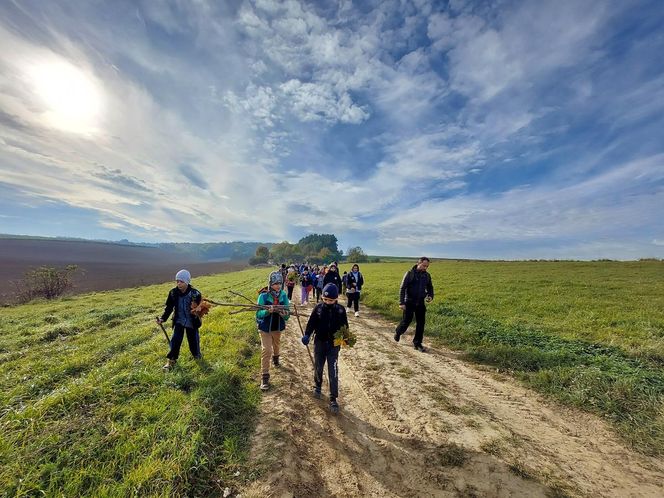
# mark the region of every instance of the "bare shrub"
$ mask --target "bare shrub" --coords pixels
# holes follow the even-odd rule
[[[73,287],[72,275],[78,270],[78,265],[70,265],[60,269],[52,267],[43,266],[26,272],[22,281],[16,283],[17,290],[16,294],[17,300],[21,303],[25,303],[37,298],[53,299],[61,295]]]

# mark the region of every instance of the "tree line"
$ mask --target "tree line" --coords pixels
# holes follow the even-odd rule
[[[334,234],[311,234],[300,239],[297,243],[293,244],[286,241],[274,244],[270,248],[266,245],[258,245],[255,254],[248,262],[253,265],[264,264],[270,262],[277,263],[305,261],[316,264],[327,264],[333,261],[340,261],[343,257],[343,251],[338,248],[338,240]],[[360,246],[348,248],[345,260],[349,262],[360,263],[370,261]]]

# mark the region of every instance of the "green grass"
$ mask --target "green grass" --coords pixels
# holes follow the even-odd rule
[[[433,261],[430,268],[436,292],[436,299],[428,308],[425,337],[432,337],[453,348],[466,352],[469,358],[511,372],[529,385],[562,401],[602,415],[613,423],[623,437],[641,451],[654,454],[664,454],[664,263],[657,261],[623,262],[476,262]],[[398,291],[403,274],[412,264],[402,263],[362,264],[366,282],[362,301],[394,321],[399,320]]]
[[[168,348],[162,332],[157,328],[153,318],[161,312],[170,284],[78,296],[3,309],[0,331],[0,496],[30,496],[42,494],[64,496],[206,496],[218,495],[244,463],[260,397],[256,382],[260,349],[252,313],[229,315],[227,309],[213,308],[201,331],[201,345],[205,360],[197,362],[191,358],[185,338],[177,368],[171,374],[160,371]],[[194,285],[212,299],[230,301],[225,290],[230,287],[253,297],[267,276],[264,269],[194,279]]]

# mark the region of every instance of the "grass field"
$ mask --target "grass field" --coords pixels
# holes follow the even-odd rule
[[[178,369],[166,375],[160,369],[168,349],[164,335],[156,326],[153,318],[162,311],[165,297],[172,284],[112,291],[2,309],[0,337],[0,496],[33,496],[42,493],[61,496],[190,496],[219,495],[243,462],[260,396],[257,385],[259,343],[252,314],[231,315],[217,307],[206,317],[200,338],[205,361],[194,362],[184,341]],[[228,286],[254,297],[256,289],[265,282],[265,269],[195,279],[193,284],[213,299],[226,298]]]
[[[244,462],[261,395],[257,389],[259,343],[252,314],[229,315],[227,309],[213,308],[200,334],[205,362],[193,361],[184,342],[178,369],[165,375],[160,369],[168,346],[154,323],[172,283],[119,291],[110,291],[2,309],[0,335],[0,495],[127,496],[219,496],[225,486],[252,476]],[[428,310],[425,341],[435,340],[467,353],[469,358],[509,372],[541,392],[609,419],[625,439],[644,453],[664,454],[664,262],[565,262],[476,262],[434,261],[431,267],[437,297]],[[399,283],[409,263],[362,264],[367,283],[361,300],[395,321],[401,316],[397,305]],[[268,269],[261,269],[194,279],[195,286],[214,300],[228,300],[228,287],[252,296],[264,283]]]
[[[451,347],[466,352],[469,358],[511,372],[531,386],[562,401],[602,415],[613,422],[622,436],[642,452],[664,454],[664,263],[656,261],[632,262],[496,262],[434,261],[430,267],[437,298],[428,308],[425,338],[434,338]],[[367,283],[363,292],[362,301],[394,321],[399,320],[398,291],[403,274],[412,265],[404,263],[362,264]]]

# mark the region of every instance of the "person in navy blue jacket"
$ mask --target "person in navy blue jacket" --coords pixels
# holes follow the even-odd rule
[[[317,305],[312,312],[301,340],[304,345],[308,345],[312,335],[315,335],[314,346],[314,396],[320,399],[324,366],[327,362],[330,391],[330,410],[335,414],[339,412],[338,397],[338,358],[341,345],[335,345],[334,334],[343,327],[349,327],[345,308],[337,302],[339,292],[337,286],[329,282],[323,289],[322,298],[323,302]]]
[[[348,300],[347,307],[350,309],[353,305],[356,318],[359,315],[359,302],[361,290],[364,283],[364,279],[359,269],[359,265],[354,264],[350,272],[346,274],[346,293]]]
[[[191,312],[193,302],[197,305],[201,303],[202,297],[201,293],[190,285],[191,275],[188,270],[182,269],[176,273],[176,287],[170,290],[165,305],[163,314],[157,318],[157,323],[163,324],[173,312],[173,332],[170,342],[170,347],[166,363],[162,369],[169,370],[175,366],[179,356],[180,349],[185,333],[192,356],[196,359],[201,358],[199,329],[202,323],[200,318]]]

